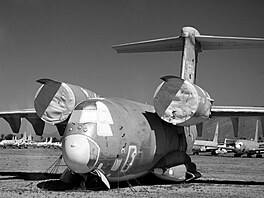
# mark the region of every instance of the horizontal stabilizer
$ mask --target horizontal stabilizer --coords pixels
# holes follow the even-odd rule
[[[212,50],[231,49],[238,49],[257,48],[263,48],[264,46],[264,39],[258,38],[235,37],[230,37],[212,36],[200,35],[195,37],[197,41],[201,44],[201,49],[204,50]]]
[[[181,37],[169,37],[171,38],[156,39],[152,40],[144,41],[137,42],[124,44],[112,46],[112,48],[116,50],[118,54],[119,53],[128,53],[147,52],[156,52],[175,51],[182,51],[183,47],[183,42]]]
[[[195,43],[199,43],[201,45],[198,45],[200,49],[197,51],[199,52],[203,50],[214,50],[235,49],[261,48],[264,48],[264,39],[258,38],[234,37],[213,36],[201,35],[195,35]],[[183,51],[183,40],[181,36],[177,37],[173,37],[158,39],[143,41],[111,46],[119,53],[129,53],[150,52],[154,52],[177,51]]]

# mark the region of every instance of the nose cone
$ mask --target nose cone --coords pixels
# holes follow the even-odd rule
[[[238,150],[242,150],[243,144],[242,142],[236,142],[235,144],[235,148]]]
[[[65,139],[62,146],[62,150],[63,158],[66,164],[73,172],[78,173],[86,173],[90,171],[91,171],[92,166],[88,166],[90,159],[91,148],[90,145],[89,141],[85,136],[81,135],[72,135],[65,137]]]

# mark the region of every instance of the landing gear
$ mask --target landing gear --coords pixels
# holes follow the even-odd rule
[[[252,157],[252,154],[247,154],[247,157],[250,158]]]
[[[262,158],[262,155],[259,153],[257,153],[256,156],[256,158]]]
[[[213,156],[217,156],[218,155],[214,149],[212,152],[211,150],[211,155]]]
[[[241,154],[236,153],[235,152],[234,157],[241,157]]]

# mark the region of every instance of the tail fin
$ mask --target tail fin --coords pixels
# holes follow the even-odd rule
[[[23,135],[22,141],[26,141],[27,139],[26,130]]]
[[[256,38],[230,37],[200,35],[198,31],[194,28],[190,27],[183,27],[182,29],[181,36],[150,40],[112,46],[119,53],[124,53],[147,52],[154,52],[177,51],[182,51],[181,72],[181,78],[195,84],[196,78],[196,73],[198,58],[198,53],[204,50],[217,50],[226,49],[257,48],[264,47],[264,39]]]
[[[223,144],[225,148],[227,145],[227,138],[224,139],[224,144]]]
[[[217,123],[215,131],[215,133],[213,141],[214,143],[218,143],[218,135],[219,127],[219,123]]]
[[[258,142],[258,131],[259,125],[259,121],[257,119],[256,124],[256,128],[254,141],[257,142]]]
[[[28,136],[28,140],[27,138],[28,141],[32,141],[32,135],[30,133]]]

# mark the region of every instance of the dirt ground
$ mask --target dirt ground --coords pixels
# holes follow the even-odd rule
[[[61,151],[57,149],[4,149],[0,148],[0,197],[35,197],[39,198],[56,197],[165,197],[217,197],[252,197],[256,198],[260,197],[264,197],[264,158],[234,158],[230,154],[218,156],[201,155],[197,156],[191,155],[192,160],[197,164],[198,170],[202,173],[202,177],[194,182],[190,183],[174,184],[162,184],[158,183],[154,185],[143,181],[132,187],[115,188],[107,191],[95,191],[80,189],[75,189],[64,184],[58,179],[60,173],[65,169],[64,160],[57,170],[50,168],[59,158]]]

